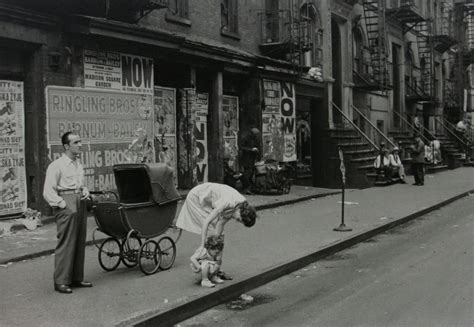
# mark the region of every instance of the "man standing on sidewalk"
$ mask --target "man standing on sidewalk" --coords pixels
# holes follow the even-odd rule
[[[424,171],[425,149],[425,145],[420,136],[415,136],[414,143],[412,147],[412,169],[415,181],[414,185],[420,186],[424,185]]]
[[[80,136],[68,131],[62,137],[62,144],[65,150],[62,156],[51,163],[48,167],[44,184],[43,197],[53,209],[57,225],[57,234],[58,242],[55,252],[54,287],[57,292],[64,293],[72,293],[71,287],[92,287],[92,284],[83,280],[85,252],[87,213],[85,199],[89,197],[89,192],[83,184],[84,176],[83,166],[78,159],[81,153],[81,140]]]
[[[255,163],[261,156],[260,143],[260,133],[259,129],[255,128],[251,128],[250,133],[243,138],[240,145],[241,152],[240,163],[243,168],[243,174],[242,178],[243,188],[243,194],[252,194],[250,189],[252,176]]]

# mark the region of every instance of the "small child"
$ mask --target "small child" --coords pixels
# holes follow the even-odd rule
[[[224,246],[223,237],[213,235],[207,237],[204,247],[199,247],[191,257],[191,267],[194,272],[197,273],[201,272],[202,279],[201,282],[201,286],[206,287],[213,287],[217,284],[223,283],[225,281],[220,278],[217,275],[220,269],[221,254]]]

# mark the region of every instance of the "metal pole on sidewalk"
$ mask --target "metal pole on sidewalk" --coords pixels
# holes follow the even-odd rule
[[[340,166],[342,181],[342,193],[341,214],[341,225],[333,229],[335,231],[339,231],[343,232],[352,231],[352,229],[347,227],[345,224],[344,220],[344,216],[345,196],[345,184],[346,180],[345,173],[345,167],[343,157],[343,153],[341,149],[339,148],[338,150],[341,163]]]

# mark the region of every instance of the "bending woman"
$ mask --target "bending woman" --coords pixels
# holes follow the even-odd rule
[[[232,220],[238,221],[247,227],[251,227],[255,224],[256,216],[256,211],[238,191],[231,187],[223,184],[213,183],[203,183],[190,190],[182,207],[176,223],[177,227],[192,233],[201,234],[201,242],[200,247],[204,247],[205,242],[208,235],[214,235],[218,236],[223,235],[225,225]],[[231,279],[222,272],[218,275],[223,279]],[[219,268],[223,260],[221,256],[218,261]]]

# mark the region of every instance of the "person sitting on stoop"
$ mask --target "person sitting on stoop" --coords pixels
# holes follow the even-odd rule
[[[400,179],[400,183],[405,184],[405,170],[403,164],[399,155],[399,149],[398,147],[394,147],[392,151],[392,154],[389,155],[390,166],[396,171]]]
[[[374,168],[375,168],[378,175],[382,175],[383,174],[385,181],[391,181],[391,175],[390,160],[388,154],[388,150],[383,146],[382,146],[379,153],[374,162]]]

